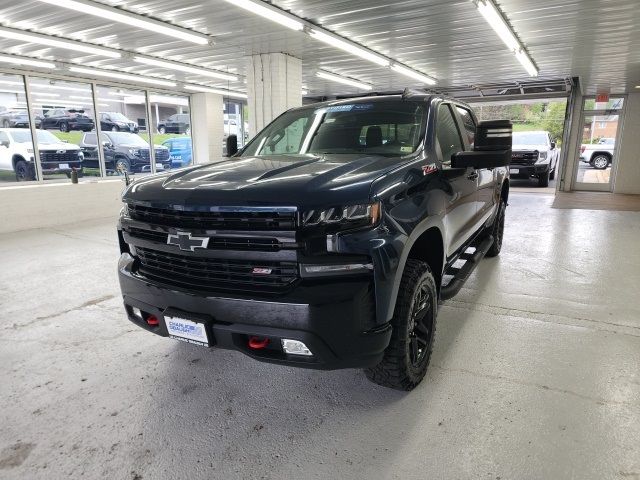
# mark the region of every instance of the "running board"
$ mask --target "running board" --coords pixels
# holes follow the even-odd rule
[[[446,300],[455,296],[460,290],[476,267],[489,250],[493,244],[494,240],[493,236],[489,236],[476,245],[470,245],[476,248],[475,253],[464,253],[457,258],[466,262],[459,268],[451,266],[446,269],[445,274],[454,276],[447,284],[442,286],[440,296],[442,300]]]

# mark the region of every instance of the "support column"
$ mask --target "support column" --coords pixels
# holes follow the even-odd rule
[[[569,99],[567,109],[567,114],[565,119],[563,140],[561,158],[561,169],[559,177],[560,179],[556,188],[559,191],[569,192],[573,187],[573,180],[577,158],[579,158],[582,135],[582,126],[580,123],[580,117],[582,110],[583,99],[581,89],[581,85],[578,79],[574,79],[575,83],[572,89]]]
[[[250,56],[247,60],[247,83],[249,118],[249,136],[252,137],[275,118],[288,109],[302,106],[302,67],[301,60],[282,53],[270,53]]]
[[[194,164],[202,164],[222,158],[223,148],[224,125],[223,123],[223,96],[210,93],[196,93],[191,95],[190,103],[191,113],[191,124],[192,144]]]

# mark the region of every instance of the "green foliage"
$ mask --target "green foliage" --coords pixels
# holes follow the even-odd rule
[[[549,131],[552,138],[557,139],[558,143],[562,142],[562,137],[564,129],[564,121],[566,106],[566,102],[554,102],[549,104],[546,115],[542,123],[543,129]]]

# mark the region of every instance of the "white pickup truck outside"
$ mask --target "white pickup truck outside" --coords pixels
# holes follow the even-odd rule
[[[611,138],[601,138],[597,144],[583,144],[581,147],[580,160],[591,165],[594,168],[602,170],[606,169],[611,163],[613,158],[615,147],[615,139]]]

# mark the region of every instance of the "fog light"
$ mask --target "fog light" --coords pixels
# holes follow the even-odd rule
[[[310,351],[304,343],[296,340],[288,339],[282,339],[281,341],[284,352],[293,355],[299,355],[310,356],[314,354]]]

